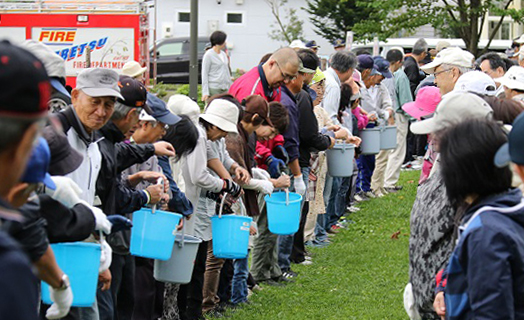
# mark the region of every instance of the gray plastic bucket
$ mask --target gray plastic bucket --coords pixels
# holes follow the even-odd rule
[[[378,154],[381,148],[380,135],[380,128],[368,128],[361,131],[360,134],[362,141],[360,146],[362,154],[367,155]]]
[[[386,150],[395,149],[397,146],[397,127],[395,126],[387,126],[381,129],[380,145],[380,149],[382,150]]]
[[[201,239],[188,235],[184,235],[176,234],[175,243],[172,250],[171,258],[165,261],[159,260],[155,260],[154,265],[154,277],[157,281],[182,284],[186,284],[190,282],[199,245],[202,241]]]
[[[327,161],[328,169],[329,174],[333,177],[348,177],[352,176],[353,172],[353,162],[355,151],[355,147],[353,144],[349,144],[341,143],[342,144],[337,144],[331,149],[326,150]]]

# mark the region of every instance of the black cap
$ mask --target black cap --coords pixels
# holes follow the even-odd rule
[[[0,116],[10,116],[22,118],[38,118],[47,115],[48,111],[48,102],[50,94],[50,85],[48,76],[43,65],[34,55],[19,47],[11,44],[7,41],[0,41],[0,89]]]
[[[154,114],[152,110],[147,104],[147,91],[144,85],[139,81],[135,79],[124,75],[120,75],[118,85],[120,89],[120,93],[124,99],[116,99],[121,103],[131,108],[142,108],[150,115]]]
[[[42,136],[48,143],[51,155],[51,159],[48,171],[50,175],[66,175],[76,170],[81,164],[83,160],[83,156],[77,151],[71,147],[66,136],[57,130],[52,124],[43,129]]]

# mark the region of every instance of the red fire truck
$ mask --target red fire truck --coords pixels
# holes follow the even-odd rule
[[[14,43],[21,42],[27,39],[33,39],[44,43],[54,49],[66,62],[67,84],[74,87],[77,74],[86,67],[100,67],[114,69],[119,72],[123,65],[127,62],[133,60],[139,61],[143,66],[149,66],[148,39],[148,31],[149,25],[146,1],[118,0],[103,1],[97,0],[76,1],[72,0],[36,0],[34,1],[0,1],[0,39],[7,39]]]

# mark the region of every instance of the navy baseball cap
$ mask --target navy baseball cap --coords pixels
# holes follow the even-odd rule
[[[375,56],[373,59],[377,68],[376,69],[380,74],[386,78],[392,78],[392,74],[390,70],[389,71],[390,63],[382,57],[380,56]]]
[[[0,116],[6,116],[22,118],[36,119],[44,117],[48,114],[48,102],[50,95],[50,82],[46,71],[41,61],[36,58],[33,54],[17,46],[13,45],[7,41],[0,41],[0,88]]]
[[[362,54],[357,56],[358,65],[363,69],[373,69],[373,68],[377,69],[377,67],[375,64],[373,59],[370,55],[366,54]]]
[[[153,113],[150,115],[158,121],[168,125],[173,125],[179,122],[181,119],[180,117],[170,112],[166,107],[166,103],[159,98],[150,93],[147,93],[147,104],[151,109]]]
[[[346,44],[344,40],[340,39],[337,39],[332,43],[335,48],[340,47],[345,47]]]
[[[49,165],[51,160],[51,155],[49,147],[45,139],[41,137],[37,141],[37,143],[33,149],[30,157],[27,163],[25,171],[20,181],[27,183],[42,183],[53,190],[56,186],[48,172]]]
[[[524,165],[524,113],[522,113],[514,120],[513,125],[508,137],[508,142],[501,146],[497,152],[495,156],[494,161],[495,165],[500,168],[507,166],[511,162],[520,165]]]
[[[310,40],[312,41],[309,41],[304,45],[308,48],[320,48],[320,46],[318,46],[315,40]]]

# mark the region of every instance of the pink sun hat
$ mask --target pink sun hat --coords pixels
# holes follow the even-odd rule
[[[439,88],[431,86],[427,86],[420,89],[418,93],[414,102],[410,102],[403,105],[402,108],[405,112],[418,120],[422,120],[420,118],[434,113],[437,106],[441,100],[441,96]]]

